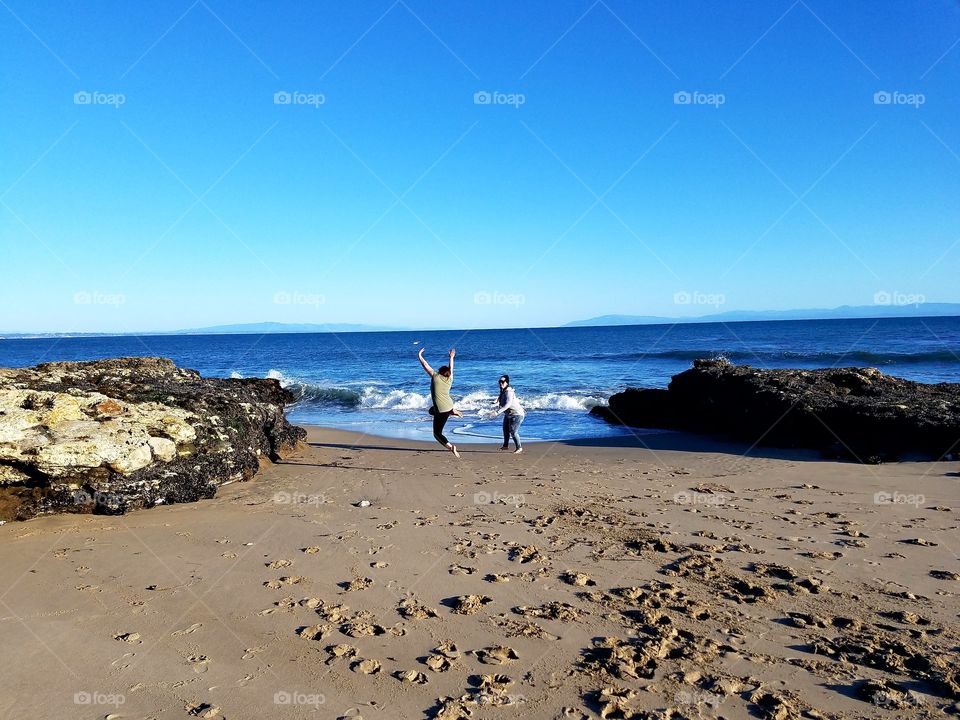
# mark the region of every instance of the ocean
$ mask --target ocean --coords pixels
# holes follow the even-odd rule
[[[671,376],[688,368],[694,358],[723,356],[733,362],[768,368],[874,366],[889,374],[924,382],[960,382],[960,317],[754,322],[493,330],[298,334],[164,335],[0,340],[0,367],[20,367],[58,360],[84,360],[121,356],[163,356],[210,377],[275,377],[298,397],[288,413],[292,422],[327,426],[389,437],[430,440],[429,380],[416,359],[420,346],[435,369],[445,363],[449,347],[457,347],[453,396],[465,418],[451,419],[446,431],[458,443],[500,440],[500,420],[481,420],[478,412],[491,406],[497,394],[497,378],[507,372],[528,414],[520,432],[526,441],[611,436],[626,432],[589,416],[589,409],[625,387],[665,387]]]

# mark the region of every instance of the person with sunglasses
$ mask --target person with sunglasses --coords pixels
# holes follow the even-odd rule
[[[510,384],[509,376],[505,374],[499,378],[499,396],[496,402],[497,408],[494,415],[504,414],[503,423],[503,444],[499,449],[504,451],[509,449],[509,438],[513,439],[515,446],[514,454],[522,453],[522,447],[519,435],[519,428],[525,417],[525,412],[518,399],[514,389]]]

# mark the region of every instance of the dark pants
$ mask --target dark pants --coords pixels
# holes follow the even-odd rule
[[[436,412],[433,416],[433,433],[436,440],[442,445],[446,446],[450,443],[447,438],[443,433],[444,426],[451,415],[453,411],[448,411],[446,412]]]
[[[509,413],[504,415],[503,424],[503,448],[508,447],[511,436],[518,450],[522,446],[518,434],[519,429],[524,417]]]

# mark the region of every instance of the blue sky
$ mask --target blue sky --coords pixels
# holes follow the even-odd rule
[[[942,0],[921,3],[797,0],[738,3],[585,1],[431,3],[415,0],[333,3],[178,1],[152,4],[5,0],[0,5],[0,96],[0,244],[3,260],[0,331],[106,331],[161,330],[241,322],[351,322],[418,327],[505,327],[550,325],[606,313],[682,316],[728,310],[867,305],[880,295],[954,302],[960,261],[960,3]]]

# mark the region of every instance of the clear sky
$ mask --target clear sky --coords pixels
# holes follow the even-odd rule
[[[960,302],[960,4],[952,0],[881,2],[862,0],[771,0],[743,2],[584,0],[445,2],[370,0],[351,2],[172,0],[158,3],[1,0],[0,5],[0,130],[0,332],[161,330],[241,322],[350,322],[417,327],[502,327],[551,325],[607,313],[679,316],[730,310],[867,305],[882,297]]]

